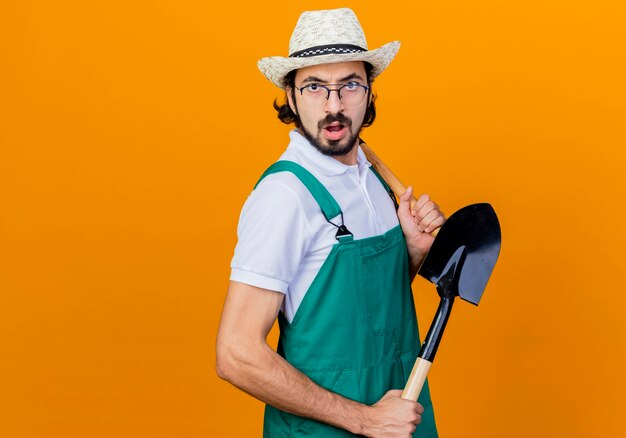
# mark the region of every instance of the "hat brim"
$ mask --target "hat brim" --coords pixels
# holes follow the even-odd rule
[[[285,89],[283,79],[290,71],[306,67],[317,65],[333,63],[355,61],[362,61],[367,62],[373,66],[370,80],[372,80],[383,72],[395,57],[399,49],[400,45],[400,41],[394,41],[380,47],[380,48],[365,52],[342,54],[333,54],[314,56],[301,58],[279,57],[278,56],[262,58],[257,63],[258,68],[266,77],[270,81],[280,88]]]

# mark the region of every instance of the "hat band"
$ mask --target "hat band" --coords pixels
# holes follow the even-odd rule
[[[318,56],[322,55],[331,54],[337,54],[356,53],[365,52],[368,50],[359,46],[348,44],[336,44],[334,45],[328,45],[316,46],[292,53],[288,57],[296,58]]]

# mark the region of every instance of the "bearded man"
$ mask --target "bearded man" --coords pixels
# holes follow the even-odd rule
[[[420,347],[411,283],[434,238],[430,234],[446,220],[436,204],[423,194],[414,209],[410,209],[411,187],[400,198],[399,205],[383,179],[373,169],[359,146],[360,131],[373,123],[376,114],[372,89],[373,80],[389,65],[400,47],[397,41],[369,51],[363,31],[352,9],[303,12],[291,37],[289,57],[264,57],[257,64],[267,78],[286,92],[285,105],[274,104],[281,122],[296,124],[285,153],[264,173],[242,209],[238,229],[238,241],[232,261],[230,282],[217,340],[217,374],[265,403],[264,437],[342,437],[360,435],[371,437],[437,437],[432,405],[427,383],[417,403],[400,397]],[[278,318],[280,335],[277,352],[266,343],[266,336]]]

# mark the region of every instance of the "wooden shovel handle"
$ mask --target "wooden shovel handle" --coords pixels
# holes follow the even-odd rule
[[[414,401],[417,401],[422,389],[431,365],[432,363],[424,359],[418,357],[414,365],[411,373],[402,394],[402,398]]]
[[[387,183],[398,198],[404,193],[406,192],[406,187],[373,151],[366,143],[362,142],[360,146],[367,158],[374,167]],[[411,209],[418,200],[412,196],[411,203]]]
[[[361,141],[360,145],[368,160],[383,178],[398,199],[402,194],[406,192],[406,187],[373,151],[368,145]],[[413,195],[410,201],[410,206],[413,211],[417,200]],[[436,236],[440,228],[436,228],[430,235]]]

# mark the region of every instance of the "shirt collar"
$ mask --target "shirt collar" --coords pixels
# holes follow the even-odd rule
[[[334,176],[342,174],[348,171],[352,166],[346,165],[334,158],[323,154],[316,149],[296,128],[289,132],[290,142],[288,149],[297,153],[318,169],[324,174],[328,176]],[[371,165],[359,145],[357,155],[357,164],[360,174],[367,170]]]

